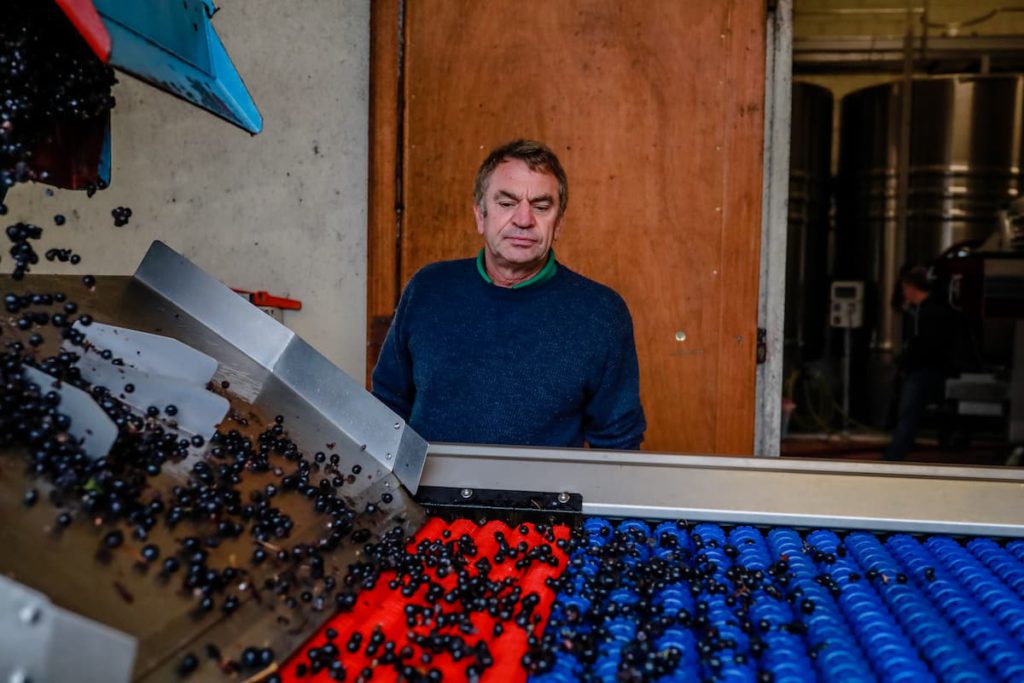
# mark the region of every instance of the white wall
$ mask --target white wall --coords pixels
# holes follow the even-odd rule
[[[303,311],[285,313],[286,324],[361,383],[365,369],[366,254],[369,50],[369,0],[221,0],[213,23],[264,117],[264,131],[255,138],[206,112],[122,74],[114,92],[112,187],[87,199],[84,192],[59,191],[47,198],[44,186],[23,185],[13,188],[5,201],[12,212],[4,218],[31,221],[45,227],[40,254],[50,247],[70,247],[84,256],[79,267],[42,262],[34,271],[130,275],[154,238],[162,240],[232,287],[265,290],[303,300]],[[134,211],[129,226],[114,229],[110,210],[122,204]],[[52,215],[64,212],[68,222],[62,227],[53,226]]]

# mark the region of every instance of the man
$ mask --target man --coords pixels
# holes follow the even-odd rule
[[[484,245],[476,258],[436,263],[421,269],[406,286],[373,374],[373,393],[429,441],[518,445],[636,449],[641,443],[646,424],[639,397],[638,368],[631,318],[625,302],[612,290],[577,274],[556,260],[552,246],[561,231],[568,198],[567,176],[554,153],[541,143],[519,139],[495,149],[484,161],[476,175],[473,212]]]
[[[902,274],[900,280],[903,306],[910,316],[910,324],[904,349],[898,361],[901,375],[896,423],[890,443],[884,454],[885,460],[904,460],[911,449],[929,403],[942,399],[945,379],[951,372],[956,360],[954,356],[963,346],[964,327],[958,316],[940,297],[932,295],[933,284],[925,267],[915,267]]]

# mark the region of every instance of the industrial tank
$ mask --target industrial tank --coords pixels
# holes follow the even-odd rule
[[[833,96],[827,88],[805,83],[793,83],[792,120],[788,217],[785,334],[787,357],[800,362],[819,358],[823,354],[828,300],[828,271],[829,191],[833,112]]]
[[[996,213],[1001,203],[1018,195],[1021,151],[1022,95],[1023,78],[1015,76],[961,76],[912,80],[909,125],[909,158],[906,233],[900,236],[898,221],[900,118],[904,83],[897,82],[868,87],[850,94],[842,99],[837,210],[837,278],[867,280],[872,298],[867,304],[872,348],[885,354],[899,350],[898,316],[888,305],[902,264],[926,264],[954,243],[987,237],[996,226]]]

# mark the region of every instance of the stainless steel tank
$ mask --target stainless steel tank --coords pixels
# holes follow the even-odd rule
[[[828,310],[828,254],[830,168],[833,120],[833,96],[828,88],[804,83],[793,83],[792,118],[788,220],[785,326],[786,356],[796,361],[815,360],[823,354]]]
[[[872,290],[871,347],[886,354],[898,350],[898,316],[888,305],[902,264],[923,264],[933,259],[949,246],[963,241],[987,237],[995,227],[999,204],[1018,195],[1020,175],[1023,78],[1015,76],[967,76],[914,79],[911,86],[906,234],[900,234],[898,220],[900,114],[904,85],[898,81],[857,90],[842,99],[837,214],[837,278],[866,279]]]

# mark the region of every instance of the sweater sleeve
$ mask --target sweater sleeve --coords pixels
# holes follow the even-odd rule
[[[626,450],[639,449],[646,427],[645,415],[640,401],[638,360],[635,345],[632,320],[624,302],[620,300],[621,312],[613,317],[618,318],[618,324],[610,326],[608,352],[597,386],[585,409],[584,422],[584,439],[592,448]]]
[[[409,283],[402,295],[372,375],[372,394],[405,420],[409,421],[415,396],[415,386],[413,380],[412,360],[408,346],[407,327],[410,304],[415,286],[415,277]]]

